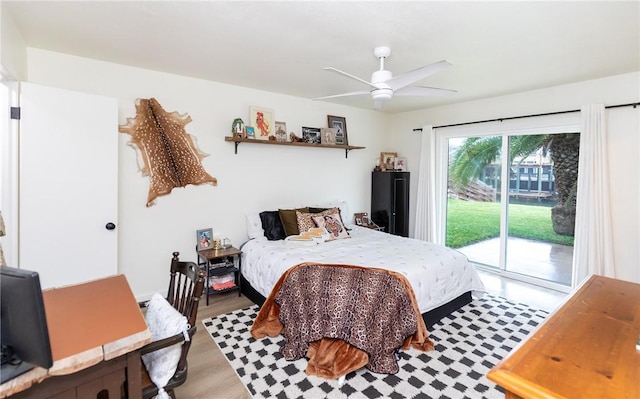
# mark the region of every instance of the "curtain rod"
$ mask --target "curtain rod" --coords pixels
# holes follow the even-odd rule
[[[572,110],[552,112],[547,113],[533,114],[518,116],[507,117],[492,119],[477,121],[437,126],[433,126],[434,129],[467,125],[483,123],[492,122],[501,122],[505,120],[509,120],[525,118],[534,117],[554,115],[563,114],[569,113],[580,112],[579,108],[578,110]],[[632,106],[635,108],[640,105],[640,101],[635,103],[631,103],[615,105],[605,106],[605,109]],[[421,128],[412,129],[415,132],[424,130]]]

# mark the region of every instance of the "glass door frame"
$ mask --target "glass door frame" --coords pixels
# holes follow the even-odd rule
[[[580,131],[580,124],[579,113],[572,114],[553,115],[465,125],[434,129],[435,133],[436,170],[435,174],[436,194],[435,204],[436,208],[436,215],[442,215],[435,222],[440,244],[444,245],[446,237],[447,194],[447,181],[449,156],[448,139],[487,136],[501,136],[503,148],[508,148],[509,136],[563,133],[574,133]],[[506,200],[500,200],[500,245],[499,264],[497,268],[490,267],[474,263],[479,268],[508,278],[567,293],[571,292],[572,287],[550,281],[513,272],[506,269],[506,257],[508,233],[508,195]],[[507,162],[509,158],[504,151],[501,160],[501,189],[502,193],[508,193],[509,175],[510,166]],[[572,264],[572,274],[575,274],[575,264]]]

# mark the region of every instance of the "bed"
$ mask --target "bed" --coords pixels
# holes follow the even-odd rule
[[[453,311],[470,302],[473,296],[480,297],[484,291],[484,287],[475,268],[462,253],[445,247],[419,240],[397,236],[364,227],[353,225],[347,225],[349,238],[320,242],[302,242],[282,240],[269,240],[265,237],[258,235],[242,245],[242,293],[255,303],[262,305],[281,275],[291,267],[306,262],[314,262],[332,264],[342,264],[381,268],[401,273],[409,280],[415,294],[420,311],[428,328]]]

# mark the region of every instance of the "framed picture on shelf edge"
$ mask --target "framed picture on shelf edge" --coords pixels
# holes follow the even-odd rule
[[[275,132],[274,134],[277,142],[284,142],[288,141],[287,139],[286,124],[285,122],[277,121],[275,121],[274,128]]]
[[[344,117],[329,115],[327,115],[328,128],[335,128],[335,137],[336,145],[342,145],[347,146],[348,144],[347,129],[346,124],[346,120]]]
[[[302,136],[306,143],[315,144],[320,144],[321,142],[321,130],[320,128],[308,127],[302,127]]]
[[[321,144],[328,145],[336,145],[336,140],[335,129],[333,128],[321,128]]]
[[[275,134],[274,111],[271,109],[253,106],[250,106],[250,126],[254,128],[255,134],[255,139],[262,140],[269,140],[269,136],[274,136]]]

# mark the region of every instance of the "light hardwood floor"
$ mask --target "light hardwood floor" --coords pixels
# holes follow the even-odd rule
[[[189,366],[187,382],[176,390],[177,399],[250,399],[251,397],[235,372],[229,364],[203,326],[201,320],[253,305],[251,301],[243,296],[239,297],[236,291],[224,294],[210,297],[210,303],[207,307],[204,296],[201,301],[198,313],[197,329],[188,357]],[[567,294],[562,293],[503,278],[487,272],[479,271],[486,288],[487,292],[549,311],[553,311],[565,298]]]

